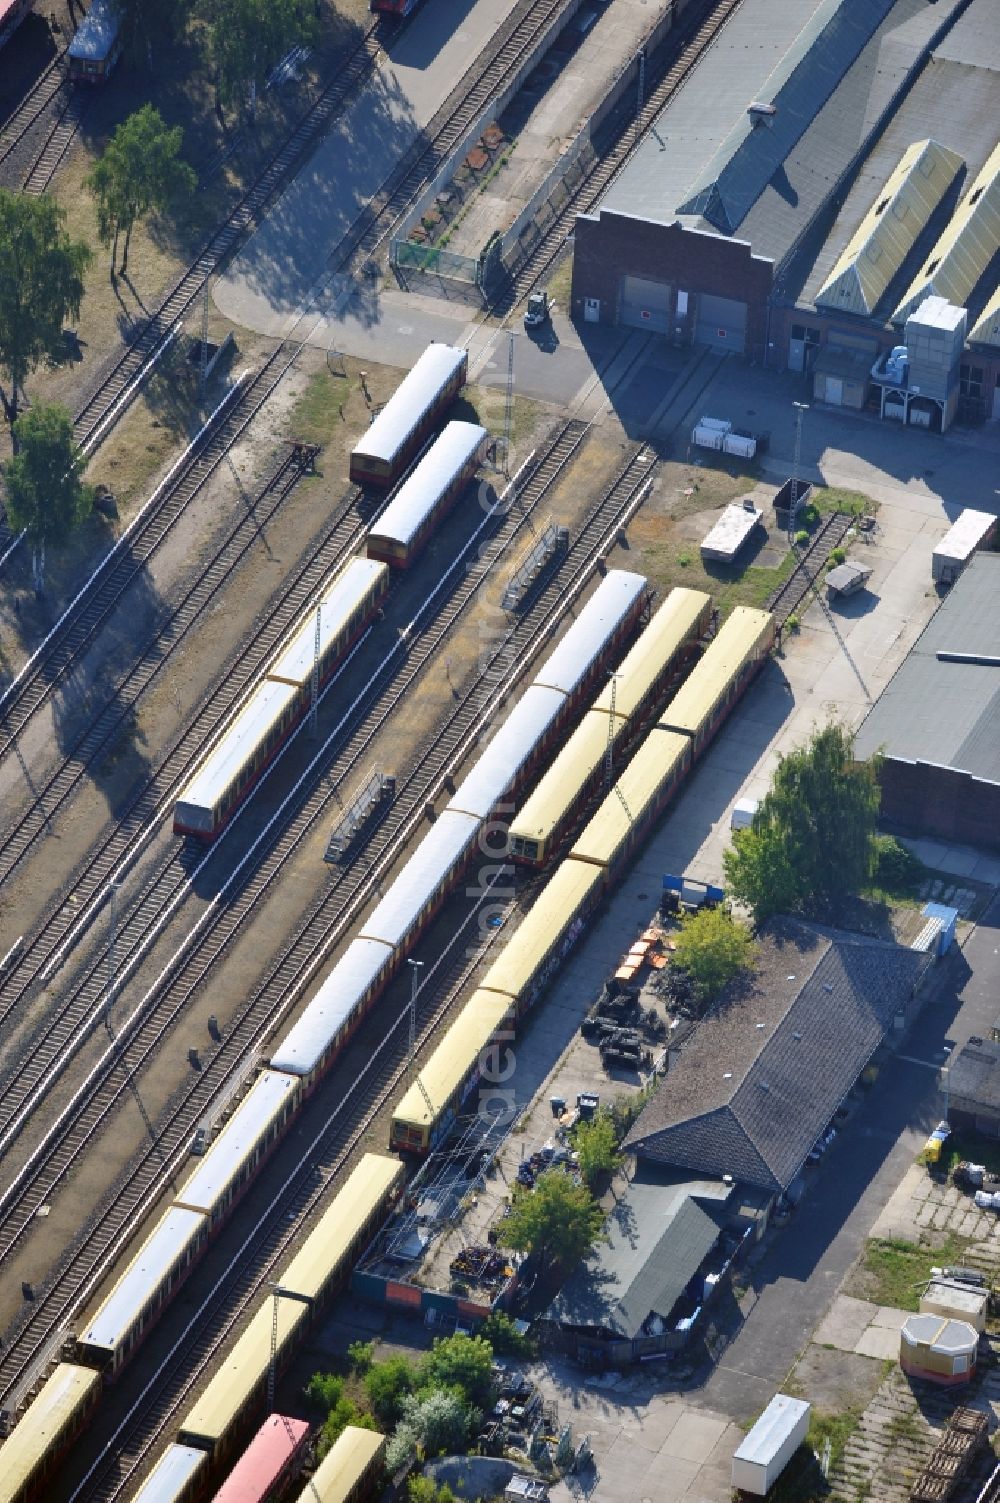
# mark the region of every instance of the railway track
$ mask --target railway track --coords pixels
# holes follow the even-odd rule
[[[490,720],[541,632],[550,631],[590,571],[594,554],[610,540],[641,492],[656,460],[642,449],[632,455],[617,482],[599,500],[557,574],[533,608],[497,643],[488,665],[439,737],[416,759],[391,811],[364,856],[338,876],[314,905],[258,990],[245,1000],[216,1059],[184,1087],[174,1115],[130,1172],[122,1192],[102,1211],[87,1241],[72,1253],[66,1273],[31,1310],[24,1325],[6,1344],[0,1368],[0,1397],[6,1398],[18,1377],[87,1296],[137,1220],[155,1199],[166,1173],[183,1160],[191,1134],[228,1075],[259,1048],[393,864],[400,844],[423,820],[426,801],[437,793],[445,776]],[[156,1051],[174,1018],[204,983],[303,839],[327,810],[329,783],[342,783],[363,766],[373,740],[475,593],[499,552],[511,541],[583,438],[585,424],[567,424],[528,481],[519,506],[512,510],[475,566],[462,576],[446,606],[427,627],[410,631],[401,649],[402,667],[390,656],[383,673],[363,691],[362,723],[339,730],[340,745],[320,751],[291,802],[293,811],[274,816],[284,824],[280,838],[269,845],[267,831],[256,843],[270,846],[250,874],[238,868],[225,883],[192,945],[165,969],[170,978],[150,1007],[141,1002],[130,1019],[19,1181],[16,1206],[8,1204],[0,1235],[0,1245],[8,1250],[129,1087],[120,1067],[126,1057],[128,1079],[135,1078]]]
[[[857,519],[852,515],[838,512],[826,517],[804,550],[799,553],[795,567],[789,577],[768,598],[766,608],[775,615],[779,627],[783,626],[814,588],[829,558],[830,552],[841,543]]]
[[[24,192],[36,197],[45,191],[63,160],[87,113],[92,100],[71,91],[67,85],[61,94],[56,96],[60,106],[50,130],[32,165],[25,176],[22,186]]]
[[[69,88],[65,70],[66,48],[63,48],[39,77],[31,91],[0,129],[0,169],[21,145],[39,120],[48,110],[55,120],[64,108],[69,96]]]

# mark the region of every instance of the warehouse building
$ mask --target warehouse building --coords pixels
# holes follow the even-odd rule
[[[949,841],[1000,851],[1000,555],[976,552],[862,723],[856,738],[855,755],[862,761],[883,752],[881,816],[888,827],[915,835],[930,835]]]
[[[809,0],[743,0],[592,213],[576,219],[572,310],[580,320],[647,329],[682,345],[704,345],[812,376],[815,400],[870,409],[887,418],[941,429],[957,416],[972,420],[1000,417],[1000,160],[996,108],[1000,85],[1000,36],[994,0]],[[930,297],[957,311],[930,321],[958,338],[958,358],[944,361],[918,318]],[[915,357],[873,377],[872,370],[910,337]],[[927,399],[932,375],[946,391]],[[921,387],[921,358],[929,374]]]

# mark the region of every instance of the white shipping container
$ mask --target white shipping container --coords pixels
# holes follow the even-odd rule
[[[706,429],[713,429],[725,434],[731,431],[732,425],[731,421],[702,416],[699,420],[698,427]]]
[[[732,1486],[755,1496],[765,1497],[797,1449],[805,1442],[808,1431],[811,1406],[808,1402],[779,1393],[775,1396],[734,1453],[732,1465]]]
[[[757,442],[754,437],[738,435],[730,433],[724,436],[723,445],[723,451],[728,454],[748,459],[753,458],[756,452]]]
[[[717,429],[704,427],[700,425],[695,427],[692,433],[692,443],[696,446],[719,452],[722,451],[725,434]]]

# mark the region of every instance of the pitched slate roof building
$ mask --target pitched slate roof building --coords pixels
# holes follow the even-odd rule
[[[898,1017],[903,1016],[930,959],[894,944],[781,918],[768,925],[761,938],[756,969],[751,979],[733,984],[701,1023],[637,1120],[624,1145],[644,1161],[709,1176],[725,1176],[776,1195],[786,1191],[799,1174],[813,1146]]]

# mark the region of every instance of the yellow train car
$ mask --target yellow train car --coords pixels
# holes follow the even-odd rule
[[[390,1131],[390,1147],[409,1154],[425,1155],[445,1134],[480,1079],[484,1053],[493,1038],[513,1017],[515,1002],[510,996],[493,991],[477,990],[448,1030],[441,1043],[419,1071],[419,1085],[416,1081],[403,1096],[393,1114]]]
[[[713,738],[721,722],[740,698],[750,680],[765,662],[774,644],[776,632],[774,617],[768,612],[750,607],[736,607],[720,629],[701,661],[659,719],[659,726],[687,734],[693,739],[693,752],[696,759]]]
[[[600,777],[607,760],[609,739],[614,757],[617,744],[631,739],[651,703],[685,672],[711,619],[711,598],[707,593],[679,587],[671,592],[616,671],[613,682],[604,686],[593,706],[513,821],[508,834],[508,854],[517,862],[540,867],[553,860],[568,822]],[[615,720],[610,723],[613,704]]]
[[[480,982],[480,990],[497,992],[513,999],[519,1017],[531,1008],[582,932],[586,918],[604,895],[603,873],[581,863],[565,862],[559,866],[518,928]]]
[[[309,1326],[313,1307],[320,1304],[350,1272],[356,1254],[365,1246],[402,1185],[404,1170],[399,1162],[382,1155],[365,1154],[301,1248],[277,1278],[280,1286],[303,1296],[306,1301],[284,1298],[278,1300],[276,1365],[280,1371]],[[262,1304],[183,1422],[178,1435],[179,1444],[200,1447],[216,1459],[230,1452],[264,1398],[271,1352],[274,1301],[268,1297]]]
[[[609,872],[616,870],[641,843],[652,824],[681,784],[691,763],[691,737],[655,727],[644,741],[571,848],[569,865],[586,863]]]
[[[373,1494],[383,1478],[386,1438],[377,1432],[353,1426],[346,1426],[310,1481],[298,1497],[297,1503],[359,1503]]]
[[[102,1387],[101,1375],[93,1369],[69,1363],[59,1363],[8,1438],[0,1446],[0,1503],[27,1503],[28,1499],[44,1497],[43,1487],[54,1471],[63,1453],[83,1426],[97,1401]]]

